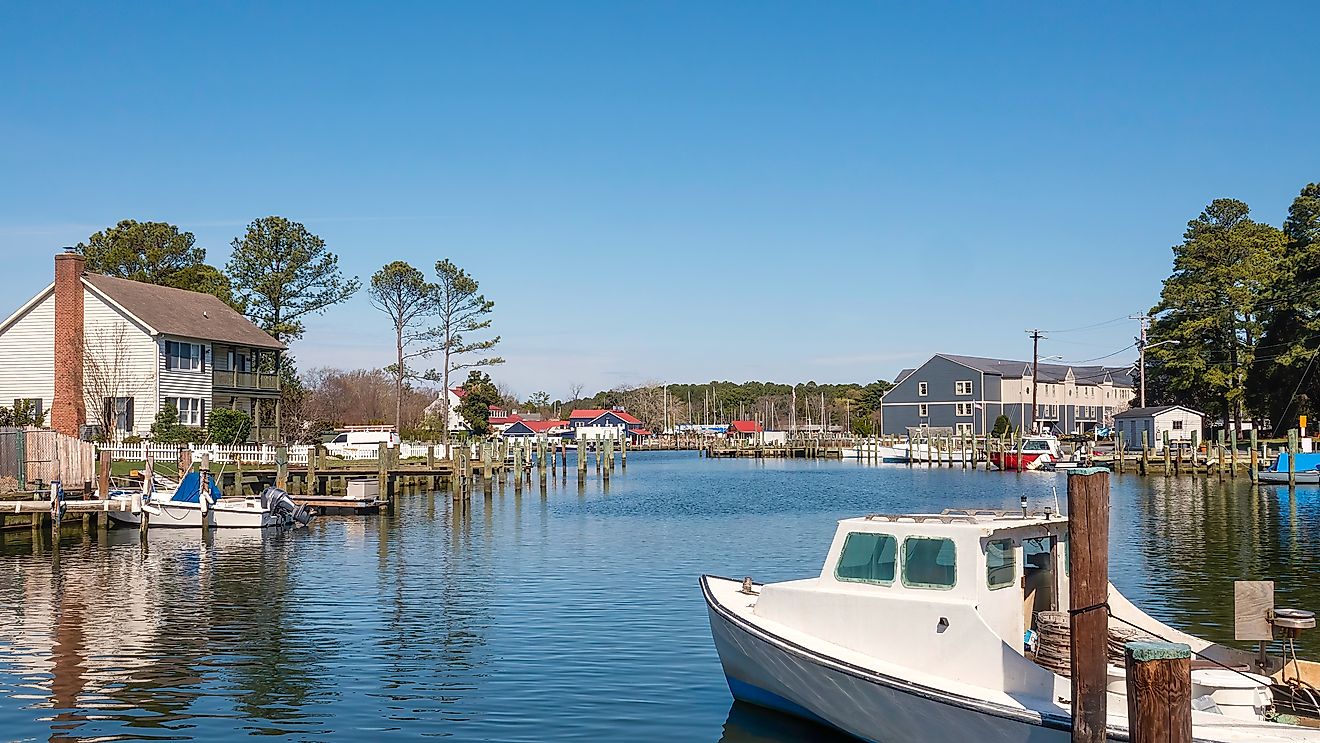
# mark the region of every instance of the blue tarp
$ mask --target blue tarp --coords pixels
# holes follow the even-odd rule
[[[1320,469],[1320,453],[1297,453],[1296,467],[1295,471],[1299,472]],[[1289,468],[1288,460],[1290,455],[1286,452],[1280,452],[1277,460],[1272,469],[1278,472],[1287,472]]]
[[[171,500],[181,502],[198,503],[200,499],[200,474],[196,472],[189,472],[184,478]],[[213,476],[209,476],[212,501],[217,498],[220,491]]]

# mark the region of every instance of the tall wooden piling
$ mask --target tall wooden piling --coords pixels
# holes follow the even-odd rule
[[[1162,441],[1164,460],[1164,475],[1167,477],[1172,475],[1172,468],[1171,457],[1172,453],[1170,443],[1170,434],[1168,430],[1162,431]]]
[[[382,442],[378,443],[377,458],[377,472],[378,498],[384,498],[388,496],[388,453],[386,443]]]
[[[1299,450],[1299,439],[1297,429],[1290,429],[1288,433],[1288,485],[1290,489],[1295,487],[1296,483],[1296,456]]]
[[[288,490],[288,448],[282,445],[277,447],[275,452],[276,478],[275,487],[282,490]]]
[[[198,486],[199,490],[198,503],[199,501],[201,528],[204,537],[210,528],[210,508],[212,496],[210,489],[210,456],[208,452],[202,452],[200,460],[200,466]]]
[[[1131,642],[1124,645],[1129,733],[1131,743],[1188,743],[1192,740],[1190,658],[1190,646],[1180,643],[1154,642]]]
[[[1149,432],[1143,429],[1141,439],[1141,458],[1139,471],[1142,476],[1148,475],[1149,455]]]
[[[101,450],[98,454],[98,482],[99,498],[104,499],[109,498],[112,467],[112,460],[110,450]]]
[[[1124,441],[1121,429],[1116,435],[1115,453],[1117,469],[1118,474],[1123,474],[1124,468]]]
[[[1252,483],[1258,482],[1259,471],[1258,446],[1257,433],[1254,427],[1249,433],[1250,454],[1249,455],[1249,477]]]
[[[1106,743],[1108,612],[1109,475],[1106,470],[1089,468],[1074,471],[1068,475],[1067,488],[1070,525],[1070,552],[1071,566],[1070,595],[1071,681],[1073,724],[1072,740],[1081,743]]]

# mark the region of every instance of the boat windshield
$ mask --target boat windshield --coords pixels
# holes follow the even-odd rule
[[[1027,452],[1040,451],[1049,451],[1050,447],[1048,442],[1044,440],[1029,440],[1024,441],[1022,450]]]

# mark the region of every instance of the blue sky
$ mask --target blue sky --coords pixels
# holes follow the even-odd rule
[[[275,213],[303,222],[338,253],[345,271],[363,278],[395,258],[426,268],[446,256],[473,273],[495,305],[505,364],[494,375],[524,395],[541,388],[561,398],[573,381],[595,389],[650,380],[870,381],[938,352],[1027,358],[1026,327],[1065,330],[1042,342],[1042,352],[1081,362],[1130,345],[1136,323],[1118,319],[1153,305],[1186,221],[1216,196],[1243,198],[1261,220],[1279,224],[1298,189],[1320,178],[1320,98],[1313,91],[1315,4],[1174,4],[621,3],[325,4],[6,4],[0,8],[0,252],[11,283],[0,309],[6,315],[50,279],[53,253],[122,218],[169,221],[193,232],[217,264],[250,219]],[[314,319],[293,350],[300,365],[383,366],[391,361],[387,320],[361,296]]]

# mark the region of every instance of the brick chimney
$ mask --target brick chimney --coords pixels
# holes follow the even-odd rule
[[[84,365],[83,351],[84,337],[84,291],[81,279],[86,259],[80,254],[69,252],[56,254],[54,297],[55,306],[54,337],[54,393],[50,423],[53,429],[71,436],[78,436],[82,425],[86,423],[86,408],[83,389]]]

